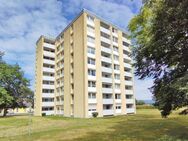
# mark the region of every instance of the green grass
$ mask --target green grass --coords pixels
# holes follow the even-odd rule
[[[159,111],[155,109],[138,109],[136,115],[131,115],[91,119],[68,118],[57,116],[36,117],[32,117],[32,123],[30,129],[28,125],[30,119],[26,116],[20,116],[14,117],[0,118],[0,141],[56,141],[74,141],[72,140],[79,141],[188,141],[188,116],[181,116],[174,112],[169,118],[165,119],[161,118]],[[29,131],[32,133],[29,136]]]

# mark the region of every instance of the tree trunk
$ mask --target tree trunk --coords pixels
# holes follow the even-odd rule
[[[9,110],[5,108],[3,113],[3,117],[5,117],[6,116],[8,112],[6,111]]]

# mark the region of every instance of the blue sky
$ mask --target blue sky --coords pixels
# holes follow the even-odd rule
[[[46,35],[52,37],[56,37],[75,16],[84,8],[85,8],[91,11],[124,29],[127,30],[128,23],[133,16],[138,13],[141,6],[142,5],[141,0],[1,0],[0,5],[0,50],[5,52],[4,60],[11,64],[17,63],[21,66],[25,73],[26,77],[31,80],[31,88],[34,89],[35,57],[35,43],[41,34]],[[135,76],[135,91],[137,99],[151,99],[152,96],[148,89],[148,88],[152,86],[152,79],[139,80]]]

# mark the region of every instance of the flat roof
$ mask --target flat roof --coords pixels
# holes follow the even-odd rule
[[[40,36],[36,43],[38,43],[38,42],[42,36],[43,37],[46,39],[53,41],[57,40],[73,23],[81,16],[84,12],[96,18],[97,18],[103,22],[112,26],[117,29],[122,31],[124,33],[128,35],[128,34],[124,29],[119,27],[120,26],[115,25],[111,22],[97,15],[93,12],[88,10],[88,9],[83,8],[79,14],[69,23],[57,37],[53,39],[54,38],[47,37],[43,35]]]
[[[84,8],[71,22],[67,25],[64,29],[56,38],[56,40],[69,28],[72,24],[73,23],[81,16],[84,12],[96,18],[97,18],[105,23],[110,25],[117,29],[122,31],[123,33],[128,34],[124,29],[119,27],[120,26],[115,25],[111,22],[97,15],[93,12],[89,10]]]

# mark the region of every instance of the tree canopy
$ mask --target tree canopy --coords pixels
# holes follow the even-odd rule
[[[1,63],[0,61],[0,109],[4,109],[4,115],[5,117],[8,108],[13,108],[11,109],[22,107],[26,107],[28,102],[29,102],[33,101],[32,96],[33,98],[33,93],[29,88],[29,80],[26,79],[23,72],[19,66],[20,65],[9,65],[2,61]]]
[[[129,30],[131,33],[131,37],[133,40],[133,56],[135,60],[134,67],[135,65],[135,74],[141,79],[148,77],[152,77],[154,80],[154,84],[151,90],[154,96],[155,103],[161,111],[162,116],[166,117],[173,110],[188,105],[188,10],[187,6],[188,4],[188,0],[147,0],[141,9],[139,14],[134,17],[129,24]]]

